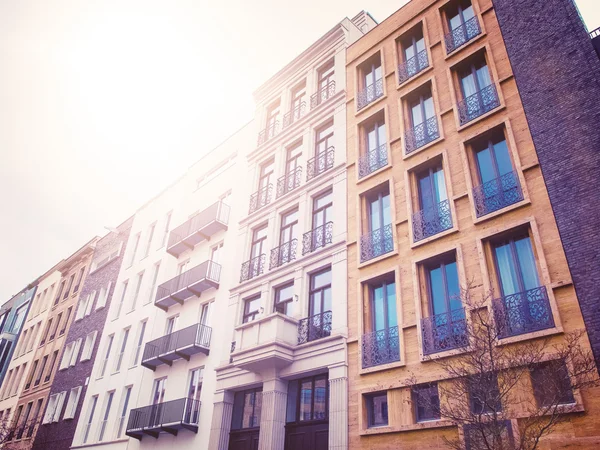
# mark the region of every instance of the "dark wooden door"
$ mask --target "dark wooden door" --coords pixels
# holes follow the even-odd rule
[[[294,424],[286,424],[285,450],[328,450],[328,423]]]
[[[252,430],[247,430],[231,431],[230,433],[229,450],[258,450],[259,434],[259,429],[250,429]]]

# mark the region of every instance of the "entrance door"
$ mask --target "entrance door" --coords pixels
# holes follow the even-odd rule
[[[240,430],[238,431],[232,431],[230,434],[229,450],[258,450],[259,436],[259,430]]]

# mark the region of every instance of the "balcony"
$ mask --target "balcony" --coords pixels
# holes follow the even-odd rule
[[[364,334],[361,341],[362,353],[362,365],[363,369],[395,362],[400,361],[400,356],[399,335],[398,326],[392,327]]]
[[[213,288],[217,289],[219,285],[221,266],[213,261],[205,261],[205,262],[185,272],[158,286],[155,299],[155,305],[166,312],[169,307],[175,304],[183,304],[184,301],[193,296],[200,296],[202,292]]]
[[[444,39],[448,55],[480,34],[481,30],[477,17],[473,17],[455,29],[446,34]]]
[[[392,251],[394,246],[393,241],[392,224],[388,224],[378,229],[372,231],[360,237],[360,261],[361,263],[375,258]]]
[[[419,211],[413,214],[412,219],[414,243],[449,229],[453,227],[449,200],[445,200],[440,202],[434,207]]]
[[[465,347],[469,345],[467,330],[467,326],[464,307],[447,312],[420,319],[421,321],[423,354],[428,355]]]
[[[368,86],[363,90],[358,92],[356,97],[357,99],[357,111],[362,109],[379,98],[383,96],[383,78],[379,78],[372,84]]]
[[[265,128],[265,129],[260,131],[258,136],[257,145],[259,146],[276,136],[279,132],[279,121],[276,120]]]
[[[399,84],[403,83],[419,73],[428,67],[429,67],[428,55],[426,50],[423,50],[413,57],[400,64],[398,67],[398,72]]]
[[[276,197],[279,198],[299,187],[301,183],[302,167],[297,167],[278,179],[277,184]]]
[[[298,324],[298,345],[307,343],[326,337],[330,336],[332,324],[332,311],[326,311],[300,320]]]
[[[315,228],[303,234],[302,251],[302,255],[306,255],[326,246],[328,244],[332,243],[333,222],[330,222]]]
[[[251,195],[250,200],[249,210],[248,214],[251,214],[261,208],[269,204],[271,200],[273,185],[269,184],[258,191]]]
[[[438,125],[436,116],[434,116],[406,131],[405,136],[405,150],[407,156],[418,149],[439,138],[440,137]]]
[[[230,206],[220,201],[210,206],[170,232],[167,247],[167,252],[173,256],[178,257],[188,249],[192,249],[198,244],[205,240],[209,240],[211,236],[222,230],[227,230],[230,211]]]
[[[198,421],[199,417],[200,401],[190,398],[179,399],[133,409],[130,412],[126,430],[126,435],[136,439],[141,440],[144,435],[148,435],[158,439],[161,432],[176,436],[181,429],[185,429],[198,433]]]
[[[271,270],[279,267],[296,259],[297,239],[293,239],[271,250],[270,259],[270,265],[269,269]]]
[[[234,365],[247,370],[258,371],[265,368],[282,368],[293,362],[293,355],[298,339],[298,321],[288,316],[278,313],[273,313],[252,322],[238,326],[235,331],[235,340],[232,344],[231,360]]]
[[[512,171],[478,186],[473,189],[473,196],[475,207],[477,217],[481,217],[516,203],[523,200],[523,194],[516,171]]]
[[[542,330],[555,327],[553,317],[548,297],[547,291],[545,286],[541,286],[536,288],[492,300],[492,305],[499,338],[505,338]]]
[[[310,101],[310,105],[311,109],[313,109],[321,104],[325,102],[334,96],[336,88],[335,85],[335,81],[330,81],[327,85],[319,89],[316,93],[311,96]]]
[[[314,157],[308,160],[307,167],[307,182],[319,175],[333,168],[334,164],[335,148],[332,146],[320,153]]]
[[[370,150],[359,158],[358,164],[359,178],[362,178],[386,166],[388,163],[387,144],[384,144],[375,149]]]
[[[171,366],[173,361],[180,359],[184,359],[189,361],[191,356],[198,353],[208,354],[209,352],[212,331],[211,327],[200,324],[195,324],[146,343],[142,358],[141,365],[154,371],[159,366],[163,364]]]
[[[262,254],[258,256],[247,261],[242,264],[240,276],[240,283],[244,282],[263,274],[265,265],[266,255]]]
[[[495,84],[490,84],[474,94],[467,97],[458,104],[458,109],[460,124],[461,126],[487,113],[500,106],[500,103]]]
[[[283,129],[287,128],[300,119],[305,115],[306,111],[306,104],[303,100],[301,103],[296,106],[284,115],[283,120]]]

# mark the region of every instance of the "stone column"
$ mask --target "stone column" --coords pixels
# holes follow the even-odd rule
[[[329,450],[348,450],[348,387],[347,366],[345,362],[341,364],[329,367],[329,395],[330,399],[329,408]]]
[[[234,393],[230,391],[217,391],[215,394],[212,420],[209,439],[209,450],[227,450],[229,443],[229,435],[231,426],[233,406]]]
[[[259,450],[284,450],[285,434],[286,413],[287,391],[287,381],[276,378],[263,382],[262,406],[260,426],[259,443]]]

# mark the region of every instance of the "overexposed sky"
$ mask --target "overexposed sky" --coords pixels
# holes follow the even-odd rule
[[[233,0],[216,2],[203,0],[0,0],[0,207],[0,304],[92,237],[105,234],[104,226],[116,226],[181,174],[205,151],[213,147],[253,117],[252,91],[346,16],[351,17],[364,8],[380,23],[407,0],[305,0],[301,2],[274,0]],[[600,26],[600,0],[576,0],[589,29]]]

